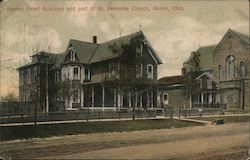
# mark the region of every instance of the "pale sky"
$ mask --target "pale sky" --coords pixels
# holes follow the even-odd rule
[[[85,0],[44,0],[5,0],[0,3],[1,14],[0,33],[0,63],[1,67],[0,76],[0,97],[11,92],[18,94],[18,74],[16,68],[31,61],[29,57],[38,49],[42,49],[50,43],[53,43],[51,52],[56,53],[64,52],[70,39],[75,39],[92,42],[92,36],[96,34],[99,43],[120,37],[120,32],[122,36],[139,31],[140,25],[142,30],[162,60],[164,64],[160,65],[158,71],[158,78],[165,76],[179,75],[181,72],[182,64],[189,56],[191,52],[197,50],[199,46],[208,45],[218,43],[229,28],[244,33],[249,34],[249,4],[248,0],[236,0],[206,1],[202,0],[174,1],[154,1],[150,0],[146,1],[140,0],[117,1],[101,0],[97,1]],[[129,10],[108,10],[108,6],[117,7],[122,7]],[[162,11],[153,9],[157,7],[164,7]],[[48,7],[59,10],[43,10]],[[27,10],[29,6],[37,9],[35,10]],[[97,10],[98,6],[105,10]]]

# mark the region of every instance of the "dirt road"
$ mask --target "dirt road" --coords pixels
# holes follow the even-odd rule
[[[114,133],[91,134],[44,138],[42,139],[19,140],[2,142],[0,148],[0,153],[2,157],[20,158],[29,159],[35,158],[52,159],[220,159],[224,158],[229,159],[246,159],[248,150],[248,135],[249,127],[248,123],[230,123],[232,124],[220,125],[219,126],[211,125],[173,129],[167,129],[157,130]]]

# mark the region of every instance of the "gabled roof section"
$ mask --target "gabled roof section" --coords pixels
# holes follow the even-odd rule
[[[196,79],[200,79],[201,77],[205,76],[209,79],[216,83],[220,83],[219,82],[212,74],[208,72],[205,72],[197,77],[196,78]]]
[[[230,31],[237,36],[246,43],[249,44],[250,44],[250,39],[249,35],[235,31],[231,29],[228,30]]]
[[[98,45],[98,47],[91,57],[89,61],[89,63],[94,63],[109,59],[115,58],[119,56],[119,54],[115,54],[111,51],[110,46],[114,45],[112,44],[124,45],[128,44],[134,39],[141,38],[143,39],[145,43],[143,44],[147,44],[151,51],[150,52],[150,53],[152,57],[156,62],[156,63],[161,64],[162,62],[156,53],[153,49],[149,42],[147,40],[142,31],[141,31],[139,32],[138,32],[121,37],[105,42],[102,43]]]
[[[73,47],[78,57],[80,62],[86,64],[90,61],[89,60],[96,50],[97,50],[98,44],[86,42],[77,40],[71,39],[69,42],[67,49],[70,47]],[[65,56],[68,54],[65,54],[64,58],[65,60]]]
[[[181,76],[177,76],[163,77],[158,80],[159,85],[160,84],[166,84],[170,85],[179,84],[183,84],[184,82],[184,78],[185,80],[184,76],[180,75]]]

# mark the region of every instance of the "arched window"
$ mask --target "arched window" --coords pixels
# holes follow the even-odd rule
[[[227,78],[230,79],[234,78],[235,76],[235,57],[231,55],[229,56],[228,56],[226,60],[227,72]]]
[[[245,78],[245,71],[246,67],[245,69],[245,63],[244,62],[240,62],[240,74],[241,78]]]
[[[223,65],[219,65],[218,68],[218,77],[219,79],[223,79],[222,66]]]

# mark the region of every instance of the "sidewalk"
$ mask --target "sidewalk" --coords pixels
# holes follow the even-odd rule
[[[69,120],[65,121],[51,121],[41,122],[37,122],[37,125],[52,124],[57,124],[72,123],[87,122],[87,120]],[[193,119],[190,118],[196,118],[201,116],[190,116],[192,117],[187,116],[185,119],[184,116],[181,116],[180,118],[176,116],[174,116],[173,119],[181,120],[185,121],[196,122],[208,124],[212,124],[211,123],[210,121],[199,120]],[[132,120],[132,118],[122,118],[120,119],[94,119],[88,120],[88,122],[92,122],[107,121],[125,121]],[[15,126],[30,125],[34,125],[34,122],[27,122],[25,123],[14,123],[0,124],[0,127],[9,126]],[[201,117],[213,117],[222,116],[220,117],[227,116],[250,116],[250,114],[230,114],[226,115],[205,115]],[[157,117],[143,118],[135,118],[135,120],[139,120],[154,119],[170,119],[170,117],[158,116]]]

